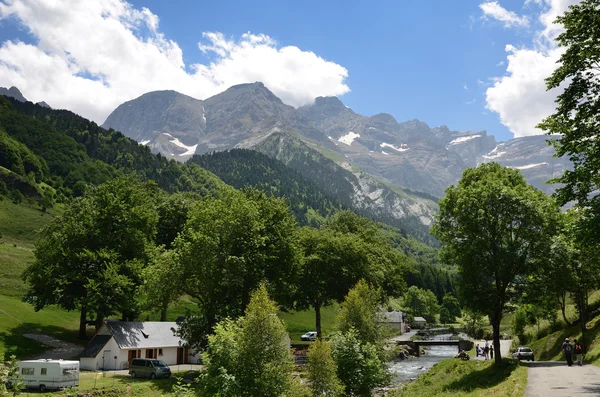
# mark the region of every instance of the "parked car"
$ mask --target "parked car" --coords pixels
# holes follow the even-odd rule
[[[317,332],[315,331],[310,331],[301,336],[301,340],[304,341],[316,341],[317,336]]]
[[[513,354],[513,358],[518,360],[521,361],[521,360],[534,361],[534,353],[532,349],[528,347],[518,347],[516,351]]]
[[[146,377],[152,379],[164,377],[165,378],[169,378],[171,375],[171,370],[163,360],[153,359],[145,359],[139,358],[137,359],[133,359],[131,365],[129,369],[129,373],[133,378],[140,377]]]

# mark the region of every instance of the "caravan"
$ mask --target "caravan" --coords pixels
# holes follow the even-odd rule
[[[37,388],[42,392],[46,390],[56,390],[71,387],[75,387],[79,386],[79,361],[51,360],[41,359],[39,360],[28,360],[19,362],[19,375],[23,381],[25,388]]]

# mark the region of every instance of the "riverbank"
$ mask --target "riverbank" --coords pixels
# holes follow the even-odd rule
[[[459,396],[480,397],[523,397],[527,383],[527,367],[520,365],[511,359],[504,359],[501,365],[493,365],[492,361],[483,361],[475,360],[465,361],[452,358],[442,360],[426,373],[420,376],[413,382],[390,394],[390,397],[428,397],[432,396],[441,397],[455,397]]]

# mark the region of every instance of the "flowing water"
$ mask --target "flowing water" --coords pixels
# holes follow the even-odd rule
[[[426,347],[425,354],[417,358],[411,358],[393,363],[390,368],[395,375],[395,382],[400,383],[406,383],[412,380],[421,374],[426,372],[433,367],[434,364],[445,358],[453,357],[457,355],[458,351],[456,346],[431,346]],[[452,335],[448,334],[443,335],[439,335],[430,339],[434,340],[439,339],[447,339]]]

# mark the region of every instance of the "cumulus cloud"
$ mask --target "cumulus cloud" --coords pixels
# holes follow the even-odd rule
[[[568,10],[569,5],[576,4],[579,0],[541,0],[536,3],[542,3],[543,9],[539,16],[540,28],[535,34],[530,47],[516,47],[512,45],[506,45],[507,58],[506,75],[491,78],[494,83],[486,92],[486,100],[487,108],[498,114],[502,123],[517,137],[543,134],[535,126],[554,111],[556,107],[555,100],[558,94],[562,92],[563,86],[547,92],[544,79],[550,76],[557,66],[557,62],[564,50],[556,45],[554,40],[561,31],[562,27],[553,23],[557,17]]]
[[[498,1],[492,1],[488,2],[482,3],[479,6],[483,13],[483,18],[492,18],[501,22],[507,27],[518,26],[527,26],[529,23],[529,18],[526,16],[518,16],[515,12],[507,10],[498,3]]]
[[[182,51],[177,43],[165,37],[159,28],[159,17],[146,8],[137,9],[123,0],[97,0],[93,1],[65,0],[58,2],[51,0],[0,0],[0,19],[15,18],[35,39],[35,44],[30,44],[15,40],[5,40],[0,47],[0,86],[17,86],[30,101],[44,100],[56,108],[68,108],[99,123],[119,104],[152,90],[173,89],[202,100],[236,84],[261,81],[287,104],[298,106],[309,103],[317,96],[342,95],[350,90],[345,83],[348,73],[344,67],[293,46],[281,47],[268,35],[247,33],[238,39],[228,38],[217,32],[204,32],[199,45],[199,50],[211,56],[213,61],[207,64],[185,64]]]

